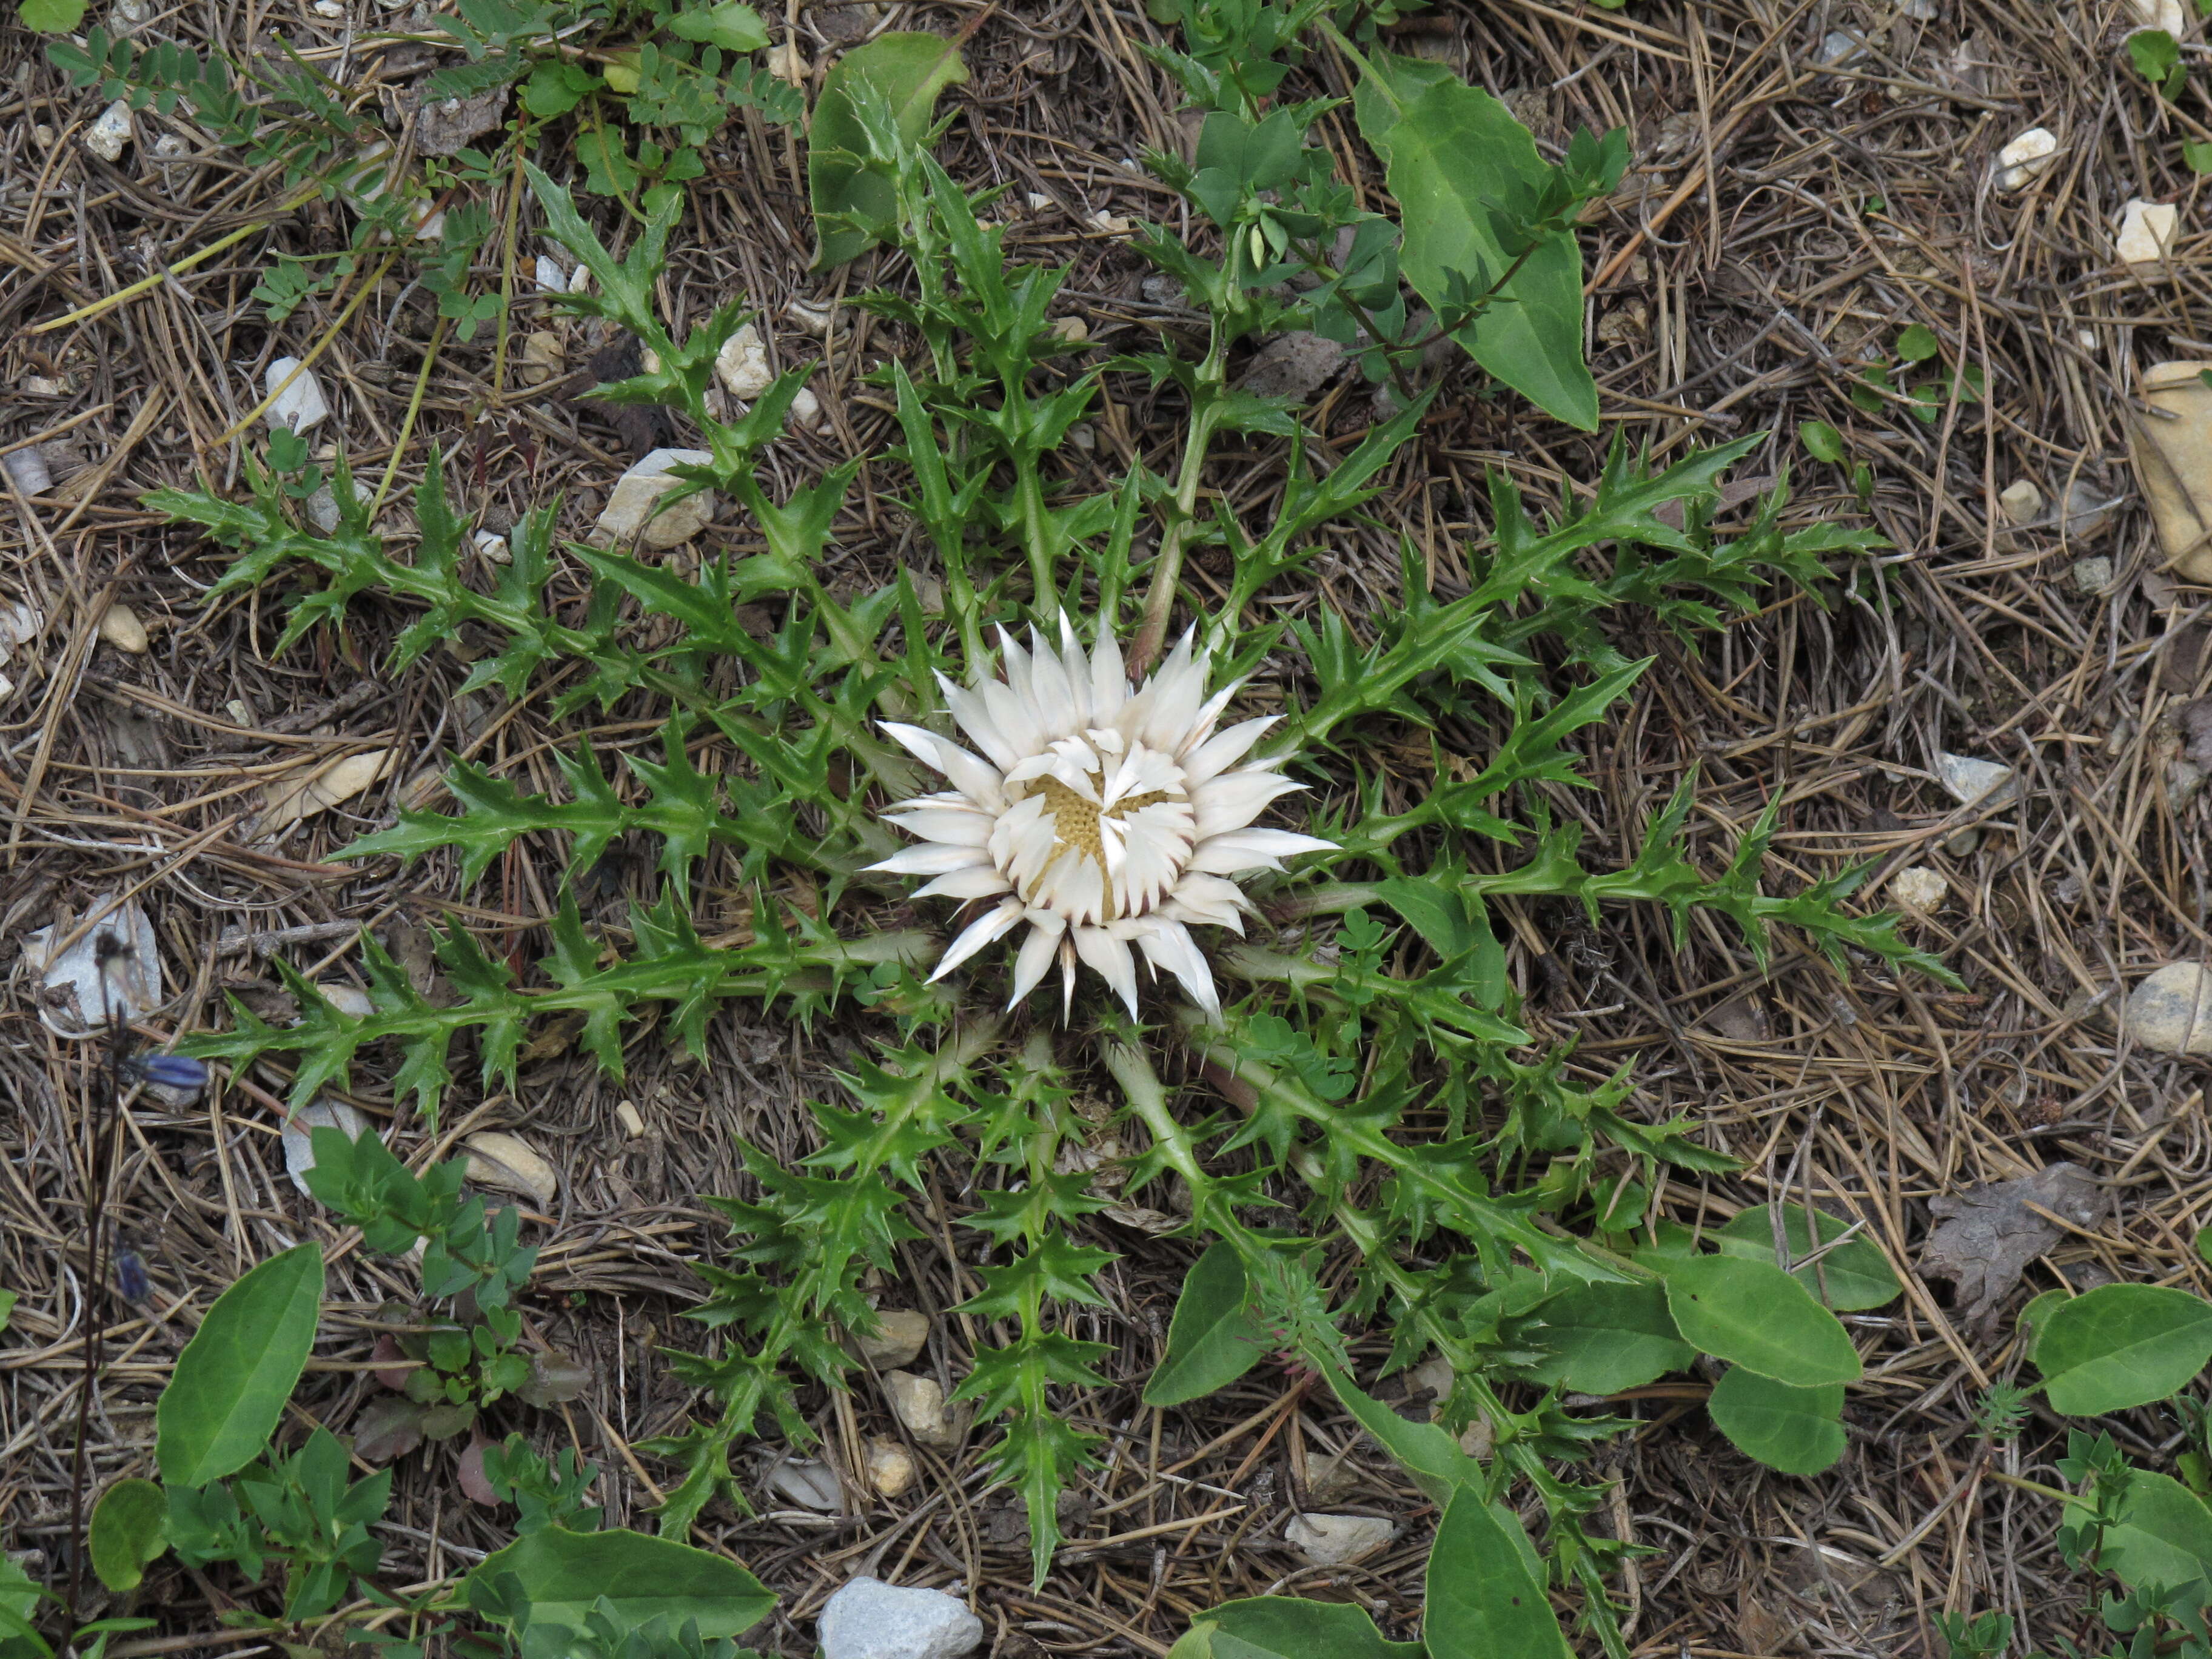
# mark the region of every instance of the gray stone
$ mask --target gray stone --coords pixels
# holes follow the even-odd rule
[[[823,1513],[833,1512],[842,1508],[842,1492],[835,1473],[825,1464],[817,1460],[785,1458],[778,1461],[767,1473],[766,1484],[774,1493],[804,1508]]]
[[[819,1637],[823,1659],[956,1659],[978,1647],[985,1634],[981,1622],[959,1599],[938,1590],[894,1586],[864,1575],[848,1581],[826,1602],[819,1617]]]
[[[2212,1055],[2212,971],[2197,963],[2173,963],[2158,969],[2137,985],[2125,1004],[2124,1023],[2126,1035],[2143,1046],[2172,1054]]]
[[[2017,793],[2017,781],[2013,768],[1976,757],[1944,753],[1937,755],[1937,775],[1948,792],[1963,805],[1995,808],[2008,803]]]
[[[2114,572],[2113,561],[2108,556],[2094,556],[2075,560],[2071,568],[2071,578],[2077,591],[2091,595],[2101,595],[2112,586]]]
[[[1285,1538],[1311,1564],[1322,1566],[1342,1565],[1361,1559],[1389,1544],[1396,1535],[1395,1525],[1385,1518],[1362,1516],[1313,1514],[1294,1516],[1285,1528]]]

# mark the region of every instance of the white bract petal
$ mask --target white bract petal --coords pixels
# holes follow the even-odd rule
[[[956,787],[901,802],[886,817],[921,842],[870,867],[878,872],[934,877],[916,896],[998,902],[969,920],[935,967],[935,980],[1018,928],[1024,931],[1013,962],[1012,1006],[1036,988],[1060,961],[1065,1012],[1071,1006],[1079,962],[1097,972],[1133,1016],[1137,1009],[1137,953],[1154,975],[1166,972],[1208,1016],[1219,1015],[1219,995],[1192,926],[1225,927],[1241,934],[1249,901],[1229,877],[1250,870],[1280,870],[1282,858],[1335,845],[1306,834],[1248,827],[1273,799],[1303,787],[1279,774],[1283,757],[1239,766],[1274,718],[1257,719],[1214,731],[1238,686],[1206,692],[1211,661],[1188,633],[1144,685],[1132,690],[1119,647],[1104,629],[1088,653],[1063,615],[1055,645],[1034,629],[1027,647],[1000,629],[1001,675],[963,688],[939,676],[947,710],[981,756],[918,726],[885,722],[884,731]]]

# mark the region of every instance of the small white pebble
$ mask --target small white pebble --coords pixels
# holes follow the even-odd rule
[[[100,640],[129,654],[144,654],[150,647],[149,636],[144,623],[129,606],[118,603],[110,605],[100,620],[97,631]]]
[[[180,135],[168,132],[157,138],[153,146],[151,153],[155,161],[164,163],[173,163],[189,157],[193,151],[191,143]]]
[[[317,15],[327,19],[337,20],[345,17],[345,9],[339,0],[316,0],[313,9]]]
[[[2155,264],[2163,260],[2177,231],[2178,207],[2172,204],[2155,204],[2136,199],[2126,204],[2114,246],[2119,261],[2130,264]]]
[[[745,402],[759,397],[776,378],[769,361],[766,344],[756,323],[748,322],[738,328],[722,346],[716,357],[716,373],[725,389],[734,398]]]
[[[504,564],[510,562],[511,554],[506,538],[487,531],[477,531],[473,538],[474,545],[478,554],[491,562]]]
[[[534,264],[534,279],[540,291],[554,294],[562,294],[568,291],[568,278],[562,266],[549,256],[540,254],[536,257]]]
[[[1032,211],[1040,212],[1047,211],[1054,206],[1054,198],[1043,193],[1032,191],[1026,194],[1027,204]]]
[[[794,397],[789,410],[790,422],[806,430],[821,433],[830,430],[831,423],[815,393],[809,388],[802,387]]]
[[[1890,880],[1890,896],[1899,904],[1911,910],[1930,914],[1941,907],[1948,892],[1948,882],[1940,872],[1923,866],[1912,866],[1900,871]]]
[[[786,314],[789,320],[814,335],[826,335],[831,325],[833,309],[830,305],[794,299],[787,307]]]
[[[1095,229],[1103,234],[1113,235],[1128,234],[1132,228],[1130,221],[1123,216],[1113,214],[1104,210],[1099,210],[1089,215],[1087,222]]]
[[[2058,138],[2046,129],[2036,126],[2021,133],[1998,152],[1995,181],[2000,191],[2019,191],[2046,169],[2059,147]]]
[[[119,159],[133,134],[132,115],[129,103],[118,99],[112,103],[86,131],[83,140],[87,149],[104,161],[113,162]]]
[[[62,397],[69,395],[70,388],[67,380],[35,375],[26,375],[21,383],[21,391],[27,397]]]
[[[0,458],[0,465],[13,489],[27,497],[44,495],[52,486],[51,473],[37,445],[11,451]]]
[[[300,359],[288,356],[274,361],[265,372],[264,392],[274,398],[266,413],[270,426],[284,426],[301,435],[328,417],[329,409],[319,385],[312,370],[302,370],[294,378],[294,371],[301,368]]]
[[[2032,480],[2021,478],[2016,480],[1999,495],[1998,502],[2007,520],[2014,526],[2024,526],[2036,519],[2043,511],[2044,499],[2041,490]]]

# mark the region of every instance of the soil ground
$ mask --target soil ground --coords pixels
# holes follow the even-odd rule
[[[1511,913],[1514,972],[1545,1040],[1579,1038],[1576,1066],[1594,1079],[1632,1058],[1643,1102],[1700,1117],[1742,1176],[1669,1186],[1686,1223],[1782,1194],[1849,1196],[1905,1278],[1905,1299],[1854,1328],[1873,1345],[1831,1473],[1809,1480],[1744,1461],[1705,1425],[1696,1378],[1617,1401],[1608,1526],[1646,1551],[1622,1583],[1639,1656],[1937,1655],[1932,1615],[1997,1609],[2030,1645],[2098,1644],[2090,1581],[2068,1572],[2053,1544],[2057,1507],[2006,1478],[2049,1483],[2065,1433],[2053,1417],[1991,1449],[1973,1415],[1984,1386],[2021,1374],[2011,1314],[2034,1291],[2098,1274],[2212,1289],[2192,1242],[2212,1197],[2203,1070],[2121,1042],[2098,1011],[2148,969],[2205,951],[2204,802],[2181,786],[2175,720],[2206,686],[2200,596],[2160,575],[2148,518],[2135,495],[2123,422],[2142,366],[2212,352],[2212,265],[2200,181],[2179,152],[2212,116],[2201,91],[2161,109],[2120,41],[2132,19],[2106,1],[1445,0],[1394,37],[1510,101],[1541,140],[1626,125],[1634,168],[1586,229],[1603,433],[1590,438],[1461,373],[1400,458],[1377,516],[1418,543],[1440,589],[1486,532],[1484,474],[1500,468],[1539,499],[1587,488],[1605,443],[1645,447],[1662,459],[1703,442],[1769,434],[1735,476],[1763,483],[1790,467],[1793,520],[1870,522],[1889,542],[1825,606],[1779,593],[1695,653],[1631,627],[1622,644],[1660,657],[1619,726],[1585,735],[1595,789],[1561,797],[1595,867],[1632,853],[1639,827],[1690,767],[1704,778],[1693,839],[1709,868],[1772,795],[1786,801],[1769,890],[1874,860],[1873,893],[1911,864],[1947,878],[1948,899],[1908,927],[1967,990],[1844,981],[1816,956],[1788,943],[1765,974],[1709,927],[1671,949],[1662,918],[1631,912],[1595,928],[1563,907]],[[222,1024],[227,992],[274,1014],[278,951],[312,978],[359,980],[358,932],[418,963],[428,924],[456,915],[495,944],[535,956],[533,928],[552,908],[558,850],[529,842],[464,896],[451,864],[325,860],[464,750],[520,787],[554,788],[553,751],[588,731],[602,753],[640,741],[635,719],[554,721],[544,697],[455,699],[479,647],[465,634],[396,681],[380,672],[404,613],[374,600],[276,656],[276,596],[209,605],[218,551],[138,505],[144,490],[204,476],[238,489],[235,429],[274,359],[333,333],[320,364],[355,466],[400,489],[435,443],[473,515],[495,527],[532,502],[559,501],[561,536],[582,537],[632,452],[607,412],[525,378],[527,329],[562,333],[573,369],[596,343],[578,325],[548,324],[526,302],[501,358],[490,330],[435,353],[408,422],[434,321],[424,299],[390,283],[345,319],[312,300],[279,328],[248,297],[272,245],[301,253],[342,246],[343,223],[320,204],[92,322],[23,333],[267,211],[272,187],[224,157],[164,165],[156,118],[118,165],[90,157],[76,137],[100,105],[71,89],[23,31],[0,24],[0,444],[60,445],[54,491],[0,510],[0,599],[30,599],[52,618],[0,705],[0,1285],[21,1293],[0,1358],[0,1538],[60,1571],[65,1552],[87,1289],[82,1279],[90,1054],[42,1027],[15,945],[28,932],[125,886],[155,916],[174,1000],[149,1030]],[[1110,1463],[1068,1507],[1069,1543],[1040,1591],[1018,1505],[983,1486],[974,1444],[923,1449],[915,1487],[896,1500],[853,1495],[835,1515],[793,1510],[755,1482],[760,1513],[715,1504],[705,1540],[727,1548],[785,1596],[760,1645],[808,1652],[823,1598],[861,1567],[972,1593],[996,1655],[1163,1655],[1196,1611],[1271,1589],[1356,1599],[1402,1636],[1416,1613],[1431,1512],[1378,1454],[1329,1502],[1403,1521],[1398,1543],[1349,1569],[1306,1567],[1280,1539],[1319,1461],[1354,1442],[1347,1421],[1271,1365],[1200,1406],[1141,1408],[1188,1246],[1102,1219],[1097,1240],[1122,1258],[1078,1334],[1113,1345],[1115,1386],[1070,1410],[1113,1436]],[[646,1525],[662,1467],[631,1449],[685,1421],[693,1399],[655,1354],[703,1339],[680,1317],[718,1243],[701,1194],[740,1192],[739,1136],[785,1157],[806,1151],[800,1101],[863,1050],[866,1016],[812,1030],[726,1012],[712,1026],[710,1068],[635,1035],[625,1081],[539,1033],[513,1096],[461,1083],[447,1136],[501,1127],[526,1138],[558,1169],[532,1304],[540,1330],[590,1368],[585,1395],[560,1413],[617,1522]],[[981,19],[945,157],[955,178],[1008,185],[1016,258],[1073,264],[1061,305],[1104,350],[1190,331],[1097,216],[1177,210],[1127,159],[1188,135],[1165,76],[1137,49],[1161,32],[1114,0],[1019,0]],[[283,1079],[241,1076],[210,1101],[131,1111],[106,1210],[153,1292],[136,1308],[110,1300],[109,1364],[88,1419],[94,1485],[143,1471],[152,1397],[206,1298],[252,1262],[323,1225],[286,1177],[277,1131]],[[742,293],[766,313],[778,365],[820,361],[821,432],[797,433],[773,452],[780,489],[852,456],[881,457],[894,423],[860,374],[896,343],[848,308],[828,338],[790,323],[793,300],[836,301],[869,278],[813,276],[802,148],[744,118],[708,146],[663,283],[678,325]],[[1922,1273],[1933,1200],[2065,1160],[2100,1182],[2111,1208],[2069,1234],[1984,1316]],[[457,1490],[450,1447],[401,1464],[386,1573],[416,1584],[462,1571],[508,1534]],[[279,30],[334,70],[371,73],[349,31],[387,22],[368,0],[331,21],[296,3],[183,3],[158,14],[179,38],[244,50]],[[1853,405],[1863,368],[1914,323],[1979,367],[1987,399],[1923,422]],[[240,832],[267,780],[302,758],[388,748],[389,777],[270,847]],[[873,458],[838,526],[833,574],[841,592],[878,586],[919,544]],[[270,1650],[219,1632],[228,1591],[168,1570],[151,1605],[162,1627],[117,1655]],[[1346,535],[1318,568],[1313,597],[1357,617],[1396,601],[1395,531]],[[792,9],[805,54],[883,26],[948,33],[975,20],[952,3]],[[1112,382],[1099,477],[1135,448],[1166,466],[1176,421],[1133,376]],[[326,1343],[297,1404],[345,1425],[373,1389],[363,1346]],[[972,1282],[940,1229],[908,1250],[895,1299],[939,1315]],[[2021,773],[2022,804],[1963,812],[1936,781],[1936,755],[1978,755]],[[2116,263],[2112,230],[2132,198],[2179,204],[2179,237],[2162,269]],[[895,1429],[884,1399],[805,1395],[835,1463]],[[2063,144],[2032,189],[1992,187],[1994,154],[2040,125]],[[2014,480],[2114,506],[2021,527],[1996,501]],[[1340,380],[1308,418],[1340,452],[1375,417],[1357,380]],[[2106,1425],[2141,1462],[2170,1470],[2184,1425],[2166,1410]],[[1220,489],[1263,499],[1281,476],[1279,447],[1256,445],[1217,466]],[[330,1298],[372,1304],[404,1288],[383,1266],[347,1256]],[[1847,468],[1808,460],[1801,421],[1825,421],[1872,475],[1863,504]],[[125,602],[151,631],[133,654],[100,636],[102,611]],[[924,1361],[950,1379],[973,1334],[948,1316]],[[614,873],[603,909],[650,889],[649,865]],[[1368,189],[1347,112],[1322,124]],[[357,1077],[362,1107],[388,1112],[388,1079]],[[700,926],[711,935],[728,892],[702,884]],[[1328,54],[1304,82],[1347,89]]]

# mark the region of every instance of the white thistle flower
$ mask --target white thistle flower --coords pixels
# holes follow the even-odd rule
[[[932,981],[1025,923],[1030,930],[1016,957],[1012,1003],[1029,994],[1058,957],[1062,972],[1064,1015],[1072,1000],[1079,960],[1092,967],[1135,1014],[1137,987],[1133,944],[1155,973],[1164,968],[1210,1016],[1220,1011],[1210,968],[1188,928],[1194,923],[1242,928],[1249,902],[1230,877],[1255,870],[1280,870],[1282,856],[1335,846],[1311,836],[1249,826],[1272,799],[1304,787],[1276,773],[1281,759],[1238,765],[1275,719],[1247,720],[1216,734],[1214,726],[1238,685],[1205,696],[1209,662],[1187,634],[1164,665],[1133,694],[1119,648],[1102,623],[1097,648],[1086,655],[1064,615],[1057,653],[1032,629],[1030,653],[1001,629],[1006,678],[983,679],[966,690],[938,676],[951,714],[987,759],[915,726],[885,722],[882,728],[955,787],[898,804],[889,818],[923,841],[871,868],[935,878],[916,895],[998,902],[951,941]]]

